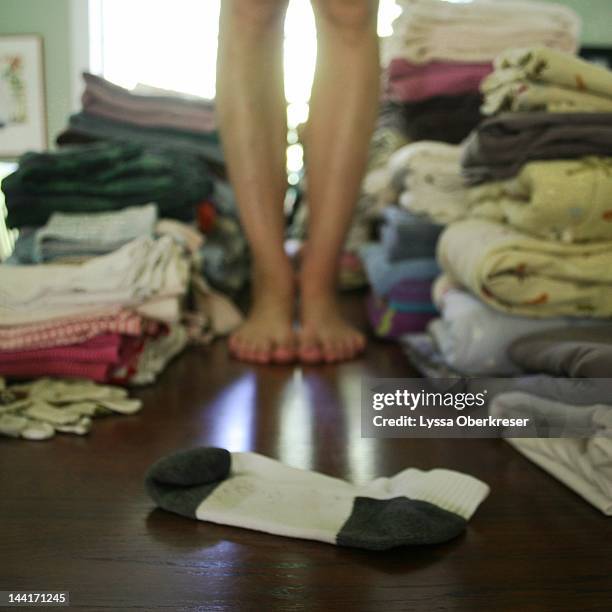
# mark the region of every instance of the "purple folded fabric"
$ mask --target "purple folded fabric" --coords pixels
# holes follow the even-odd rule
[[[437,311],[431,300],[431,280],[412,280],[408,279],[395,284],[386,297],[381,297],[371,294],[367,301],[367,310],[370,323],[376,335],[382,338],[396,339],[405,334],[424,331],[428,323],[437,316]]]
[[[159,127],[207,133],[216,130],[216,123],[213,103],[207,99],[195,100],[177,97],[163,96],[152,96],[133,93],[98,76],[85,73],[84,78],[86,86],[82,98],[83,110],[92,115],[145,127]]]
[[[396,102],[415,102],[442,95],[456,95],[474,92],[478,92],[481,81],[493,70],[492,63],[468,63],[435,61],[421,65],[413,64],[404,59],[398,58],[392,60],[387,70],[386,98]]]

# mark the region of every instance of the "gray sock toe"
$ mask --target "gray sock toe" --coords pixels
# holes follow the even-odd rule
[[[231,467],[231,454],[226,449],[216,448],[197,448],[185,451],[181,451],[161,459],[150,468],[145,478],[145,487],[149,495],[161,508],[195,519],[195,511],[202,501],[229,475]]]
[[[366,497],[356,497],[351,514],[337,536],[337,544],[374,550],[384,550],[398,546],[434,544],[447,541],[461,534],[465,529],[467,523],[464,518],[428,502],[401,497],[380,500]]]

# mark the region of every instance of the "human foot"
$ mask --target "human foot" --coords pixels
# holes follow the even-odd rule
[[[352,359],[362,352],[365,346],[365,339],[364,335],[344,320],[340,313],[339,306],[334,294],[314,296],[302,293],[301,304],[301,329],[299,335],[299,359],[305,363],[338,362]]]
[[[253,304],[245,322],[230,336],[229,347],[231,354],[239,360],[256,363],[289,363],[295,360],[297,353],[296,341],[293,326],[294,302],[295,298],[294,283],[290,280],[284,283],[277,278],[275,282],[267,281],[255,274],[253,282]]]

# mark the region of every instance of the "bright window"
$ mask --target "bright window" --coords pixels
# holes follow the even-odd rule
[[[129,88],[142,83],[210,98],[214,97],[219,13],[220,0],[91,0],[92,30],[92,70],[100,72],[108,79]],[[316,55],[316,35],[313,15],[309,0],[290,0],[285,27],[285,87],[288,104],[288,120],[291,127],[306,119]],[[391,22],[400,11],[394,0],[380,0],[379,19],[379,34],[385,36],[391,34]]]

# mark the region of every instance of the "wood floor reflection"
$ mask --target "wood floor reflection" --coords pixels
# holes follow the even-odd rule
[[[377,440],[360,438],[360,389],[362,377],[403,377],[416,375],[397,347],[373,341],[362,359],[348,364],[308,368],[249,366],[230,359],[223,341],[206,348],[193,348],[176,361],[155,385],[140,392],[146,406],[138,416],[98,420],[88,438],[62,436],[47,443],[0,441],[0,522],[3,528],[0,574],[3,589],[69,589],[74,610],[338,610],[557,610],[596,609],[612,595],[611,554],[604,543],[612,537],[612,524],[574,494],[513,451],[507,444],[496,440]],[[446,545],[370,553],[190,521],[153,508],[142,487],[142,477],[147,467],[162,454],[194,445],[217,445],[233,450],[255,450],[300,468],[313,469],[359,482],[412,466],[422,468],[445,467],[471,473],[491,485],[492,493],[475,516],[464,536]],[[357,323],[364,325],[359,297],[347,298],[346,309]]]

